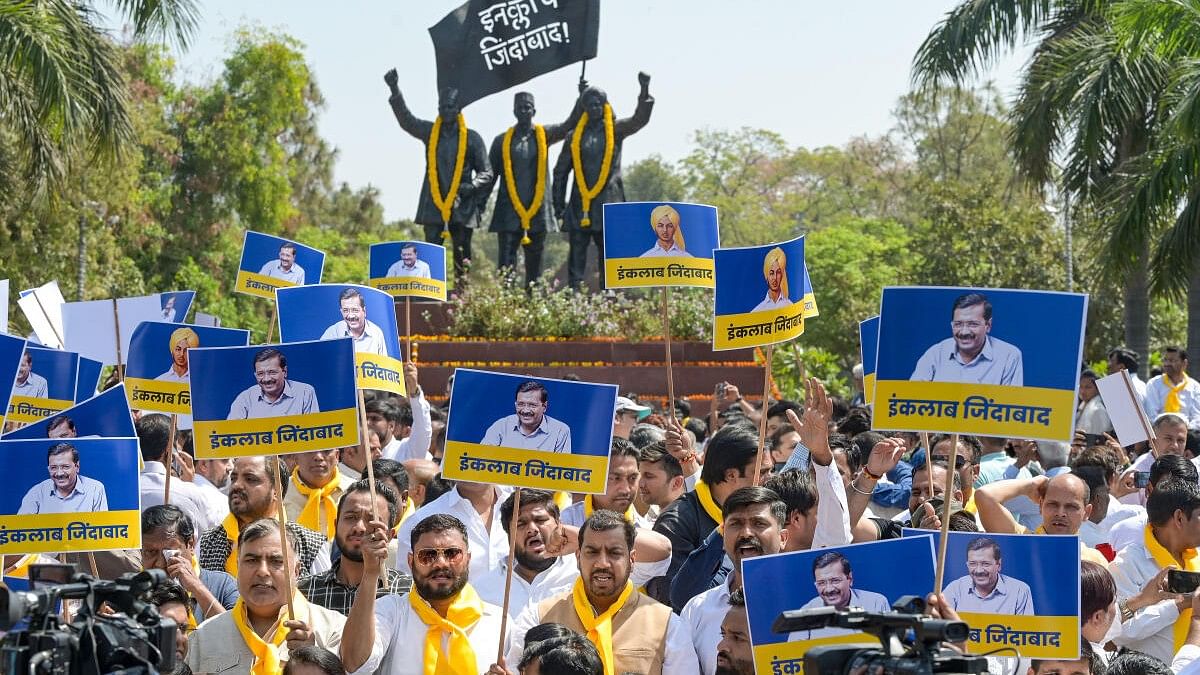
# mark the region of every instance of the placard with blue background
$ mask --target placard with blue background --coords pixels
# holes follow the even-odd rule
[[[716,283],[714,327],[714,351],[776,344],[796,338],[804,332],[805,306],[803,300],[805,293],[804,237],[780,243],[752,247],[717,249],[714,253]]]
[[[32,371],[24,383],[16,382],[9,400],[6,421],[29,423],[51,416],[74,405],[79,365],[79,355],[73,352],[41,348],[27,345],[26,352],[32,359]]]
[[[321,283],[325,253],[319,250],[289,239],[247,230],[244,239],[243,248],[234,289],[235,291],[273,300],[275,288]],[[295,248],[293,267],[285,271],[280,268],[280,248],[285,244],[292,244]]]
[[[83,402],[58,412],[54,415],[17,429],[4,435],[3,439],[36,439],[49,437],[49,425],[60,417],[67,417],[74,426],[76,437],[94,436],[123,438],[137,436],[130,406],[126,397],[126,385],[121,383]]]
[[[718,215],[716,207],[699,204],[668,202],[622,202],[604,204],[604,263],[605,286],[611,288],[681,286],[714,288],[713,250],[719,247]],[[664,241],[660,241],[658,231],[663,231]]]
[[[407,297],[443,301],[447,300],[446,261],[446,248],[440,245],[415,241],[385,242],[371,244],[369,250],[369,285],[396,297]],[[408,263],[402,260],[403,250],[410,247],[415,248],[416,257],[411,270],[404,269]]]
[[[191,413],[189,354],[192,349],[199,347],[245,346],[249,344],[249,330],[211,327],[159,322],[142,322],[135,330],[131,338],[125,382],[131,406],[135,409],[186,415]]]

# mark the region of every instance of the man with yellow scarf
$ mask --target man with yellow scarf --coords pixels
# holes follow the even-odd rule
[[[347,620],[340,655],[347,672],[379,673],[383,675],[466,675],[486,673],[500,641],[501,608],[482,601],[468,581],[470,558],[466,527],[459,519],[447,514],[434,514],[420,521],[410,532],[411,551],[407,555],[413,578],[413,590],[405,595],[389,595],[377,601],[373,593],[358,593]],[[383,521],[371,521],[369,534],[363,544],[363,585],[377,585],[387,553],[386,543],[391,531]]]
[[[295,587],[298,576],[298,551],[294,537],[288,532],[285,539],[277,520],[263,519],[252,523],[241,530],[238,542],[238,584],[240,598],[232,609],[202,623],[190,638],[186,661],[194,673],[220,673],[224,675],[280,675],[290,650],[313,644],[335,651],[342,638],[345,618],[336,612],[308,603]],[[288,592],[291,592],[290,608],[295,614],[289,614]],[[286,558],[283,546],[291,547]]]
[[[633,673],[648,675],[696,673],[696,660],[689,639],[678,617],[667,607],[636,591],[630,578],[634,554],[635,527],[619,514],[603,510],[595,513],[580,527],[577,559],[580,575],[571,590],[542,601],[528,608],[514,621],[507,644],[507,663],[519,663],[527,632],[540,623],[559,623],[585,636],[596,646],[604,666],[604,674]]]
[[[1091,491],[1086,481],[1070,471],[1049,478],[1042,476],[1024,479],[1003,480],[983,486],[974,492],[978,518],[985,531],[1000,534],[1038,534],[1077,535],[1082,525],[1092,514]],[[1020,496],[1026,496],[1039,506],[1043,524],[1033,531],[1020,525],[1004,504]],[[1080,542],[1081,559],[1093,561],[1107,568],[1108,561],[1100,552]]]
[[[1186,351],[1176,346],[1167,346],[1162,349],[1162,376],[1153,378],[1147,383],[1144,404],[1147,414],[1152,418],[1167,412],[1180,414],[1186,421],[1189,428],[1195,429],[1200,428],[1200,382],[1187,375],[1188,359]]]
[[[328,449],[296,454],[296,467],[291,476],[289,488],[284,498],[284,505],[287,514],[302,526],[322,534],[329,540],[336,535],[337,502],[345,491],[355,480],[343,474],[339,468],[339,449]]]
[[[1200,573],[1200,562],[1196,549],[1200,544],[1200,488],[1193,482],[1167,479],[1155,487],[1146,504],[1148,520],[1142,539],[1131,544],[1119,553],[1110,568],[1117,590],[1118,606],[1127,617],[1121,625],[1121,634],[1113,639],[1117,645],[1140,651],[1169,663],[1184,644],[1192,619],[1191,594],[1184,594],[1135,610],[1125,607],[1129,600],[1141,593],[1143,588],[1164,568],[1171,567]]]

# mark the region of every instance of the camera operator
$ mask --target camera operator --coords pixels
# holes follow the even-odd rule
[[[175,669],[162,675],[191,675],[192,671],[186,662],[189,643],[189,636],[196,626],[190,620],[189,607],[190,599],[182,587],[174,584],[165,584],[155,589],[150,599],[151,604],[156,606],[160,615],[165,618],[173,620],[178,626],[175,643],[176,653]]]

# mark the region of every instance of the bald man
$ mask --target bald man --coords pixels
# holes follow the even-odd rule
[[[169,348],[172,358],[172,365],[168,370],[153,379],[161,381],[190,383],[190,375],[188,357],[188,349],[200,346],[198,334],[193,329],[186,327],[182,327],[173,331],[169,340]]]
[[[1044,476],[1006,480],[988,484],[975,491],[975,498],[979,519],[987,532],[1002,534],[1023,534],[1031,532],[1019,524],[1003,504],[1011,499],[1022,496],[1029,498],[1039,506],[1043,523],[1033,534],[1058,534],[1077,535],[1082,524],[1090,517],[1092,509],[1090,489],[1085,481],[1074,473],[1068,472],[1049,478]],[[1107,559],[1100,553],[1080,542],[1081,558],[1107,567]]]

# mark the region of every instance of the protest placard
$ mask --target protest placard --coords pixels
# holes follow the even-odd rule
[[[245,346],[249,344],[249,330],[216,328],[152,321],[139,324],[131,337],[125,381],[131,406],[135,409],[187,415],[191,413],[189,353],[192,348],[205,347]]]
[[[79,355],[71,352],[27,346],[18,366],[16,379],[9,401],[5,421],[28,423],[53,415],[72,406],[74,402],[79,366]]]
[[[104,364],[98,361],[80,356],[75,399],[77,404],[97,395]]]
[[[1022,535],[962,532],[949,532],[943,595],[948,603],[971,628],[967,644],[969,653],[984,654],[1010,648],[1025,658],[1078,658],[1080,653],[1080,542],[1075,535]],[[904,529],[904,537],[921,538],[929,536],[937,546],[942,533],[935,531]]]
[[[298,243],[292,240],[247,230],[244,238],[242,254],[234,287],[235,291],[273,300],[276,288],[320,283],[322,275],[325,256],[324,252]]]
[[[858,607],[870,612],[890,612],[893,604],[903,596],[913,595],[924,598],[934,586],[934,552],[930,539],[914,537],[812,550],[807,550],[743,559],[741,571],[756,674],[801,673],[804,654],[813,647],[821,645],[879,642],[872,635],[840,628],[821,628],[784,634],[774,633],[770,627],[783,611],[829,607]]]
[[[195,291],[177,291],[168,293],[113,299],[64,303],[62,309],[66,348],[88,358],[99,361],[106,365],[124,365],[128,359],[130,339],[137,326],[144,321],[163,321],[166,312],[182,318],[192,301]],[[164,311],[164,297],[168,297],[171,307],[169,313]]]
[[[65,301],[55,280],[38,287],[21,291],[18,300],[18,304],[40,343],[44,346],[58,349],[63,347],[64,334],[61,308]]]
[[[447,300],[446,263],[446,251],[443,246],[417,241],[383,242],[371,244],[369,250],[369,285],[396,297],[412,297],[443,301]]]
[[[136,436],[135,426],[123,383],[122,383],[60,412],[5,434],[3,439],[31,439],[93,437],[120,438]]]
[[[140,548],[140,521],[138,475],[139,444],[136,438],[78,438],[23,440],[0,439],[0,471],[12,489],[0,491],[0,553],[6,554],[109,550]]]
[[[801,298],[801,303],[804,309],[804,318],[806,319],[819,316],[819,313],[811,280],[808,270],[806,262],[803,269],[803,294]]]
[[[280,335],[284,342],[349,338],[353,343],[357,386],[364,389],[377,389],[404,395],[403,362],[397,334],[396,319],[393,298],[383,291],[365,286],[345,284],[322,284],[302,287],[279,289],[276,294]]]
[[[713,252],[719,245],[717,208],[708,205],[668,202],[627,202],[604,204],[604,261],[605,287],[610,288],[626,288],[671,286],[714,287]]]
[[[442,472],[445,477],[458,480],[594,494],[605,492],[617,390],[616,385],[566,381],[456,368],[448,418]]]
[[[874,428],[913,431],[965,433],[992,436],[1068,441],[1073,437],[1079,366],[1081,362],[1088,296],[1080,294],[1039,291],[941,287],[890,287],[883,289],[877,356]]]
[[[804,333],[804,238],[800,237],[786,242],[753,247],[718,249],[713,252],[716,278],[714,332],[714,351],[776,344],[793,339]]]
[[[863,369],[864,400],[868,405],[873,403],[876,378],[876,364],[878,344],[879,316],[875,316],[862,321],[859,326],[860,332],[860,359]]]
[[[1153,434],[1151,423],[1137,397],[1128,370],[1122,370],[1097,380],[1096,385],[1118,441],[1123,446],[1128,446],[1151,439]]]
[[[23,360],[27,341],[18,337],[0,334],[0,403],[3,407],[0,410],[8,410],[10,396],[12,395]]]
[[[358,445],[359,435],[353,344],[349,338],[332,340],[238,347],[197,348],[189,350],[194,444],[197,458],[203,459],[301,452]]]

